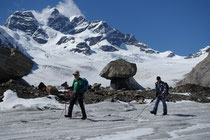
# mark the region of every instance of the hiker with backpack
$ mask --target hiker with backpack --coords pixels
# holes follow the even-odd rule
[[[168,88],[169,88],[167,83],[162,81],[160,76],[157,76],[157,82],[155,84],[155,88],[156,100],[155,105],[152,111],[150,111],[150,113],[156,115],[158,108],[159,102],[162,101],[163,107],[163,115],[167,115],[167,109],[166,98],[168,94]]]
[[[79,71],[75,71],[73,74],[75,79],[74,78],[72,86],[73,90],[71,97],[70,102],[70,104],[68,110],[68,114],[66,115],[65,113],[65,117],[67,117],[71,118],[72,116],[73,107],[77,100],[79,104],[81,109],[82,114],[82,118],[81,119],[85,120],[87,117],[85,110],[84,104],[83,101],[84,96],[83,98],[84,91],[85,93],[87,89],[87,79],[85,82],[85,79],[80,78],[80,76]]]

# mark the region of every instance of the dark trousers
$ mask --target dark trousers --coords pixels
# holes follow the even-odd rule
[[[80,106],[82,113],[83,117],[87,117],[86,114],[84,105],[83,100],[83,94],[76,94],[72,95],[72,96],[70,100],[70,103],[68,111],[68,115],[72,117],[72,113],[74,105],[78,99],[78,102]]]
[[[156,100],[154,108],[153,107],[153,112],[155,112],[156,113],[158,109],[159,102],[162,101],[163,107],[163,111],[166,115],[167,113],[167,108],[166,99],[165,98],[157,97]]]

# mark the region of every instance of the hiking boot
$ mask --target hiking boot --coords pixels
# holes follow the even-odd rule
[[[63,116],[71,118],[71,116],[69,115],[65,115]]]
[[[83,117],[80,119],[84,120],[88,118],[87,117]]]
[[[167,113],[163,113],[162,115],[167,115]]]
[[[156,112],[152,111],[150,111],[150,113],[156,115]]]

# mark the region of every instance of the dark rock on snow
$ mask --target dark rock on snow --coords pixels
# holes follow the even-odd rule
[[[104,45],[100,47],[101,50],[107,52],[112,52],[117,51],[119,50],[115,48],[115,47],[107,45]]]
[[[175,56],[175,54],[174,53],[170,53],[167,57],[171,58]]]
[[[190,96],[187,96],[183,99],[185,100],[189,100],[199,102],[210,102],[210,88],[208,87],[204,87],[199,85],[193,84],[186,84],[184,85],[178,86],[172,89],[171,88],[171,92],[182,93],[190,93]]]
[[[138,90],[127,90],[123,89],[119,90],[110,90],[110,88],[109,87],[105,88],[101,87],[101,88],[93,90],[93,89],[88,90],[87,94],[86,92],[85,95],[85,102],[88,103],[95,103],[103,101],[116,101],[118,100],[126,102],[134,101],[134,100],[138,102],[139,103],[144,103],[144,100],[147,99],[154,99],[155,97],[155,90],[153,89],[137,91]],[[167,101],[169,102],[173,102],[185,100],[189,100],[203,103],[207,103],[210,102],[210,99],[206,98],[209,97],[210,97],[210,88],[203,87],[196,85],[185,85],[178,87],[174,88],[170,88],[169,91],[170,94],[167,97]],[[192,93],[188,96],[180,94],[178,94],[179,93],[187,93]],[[175,92],[177,93],[177,94],[172,93]]]
[[[103,36],[99,36],[95,37],[90,37],[85,39],[85,41],[88,41],[90,46],[94,45],[101,41],[102,37]]]
[[[5,82],[11,79],[19,79],[28,74],[31,70],[34,64],[30,59],[14,48],[10,48],[0,47],[0,83],[3,82]]]
[[[47,43],[48,39],[49,38],[47,34],[43,29],[39,28],[39,23],[31,11],[18,11],[14,13],[9,17],[4,25],[12,30],[20,30],[24,32],[33,37],[34,40],[41,44],[43,44]]]
[[[119,46],[123,43],[124,39],[124,33],[123,35],[120,31],[116,30],[114,30],[110,33],[109,33],[107,37],[106,36],[107,41],[113,45],[118,46]]]
[[[130,63],[122,59],[119,59],[115,61],[112,61],[106,65],[100,73],[100,76],[105,78],[107,79],[111,79],[111,82],[110,87],[115,90],[121,89],[123,88],[133,90],[143,90],[143,87],[138,84],[133,77],[136,73],[137,69],[136,64],[132,63]]]
[[[3,96],[3,93],[8,90],[10,89],[11,90],[17,93],[17,95],[19,98],[23,98],[27,99],[31,98],[42,97],[46,96],[46,93],[45,93],[41,91],[37,88],[33,86],[28,86],[28,83],[27,86],[24,84],[28,82],[26,82],[23,80],[19,81],[15,80],[9,80],[8,82],[0,84],[0,96]]]
[[[106,78],[106,79],[123,78],[128,78],[134,76],[136,74],[137,70],[136,64],[132,63],[130,63],[122,59],[117,59],[119,60],[112,61],[107,64],[100,73],[100,76]]]
[[[36,30],[32,36],[34,40],[41,44],[44,44],[48,42],[48,39],[49,37],[43,29],[40,28]]]
[[[158,53],[146,45],[141,43],[137,40],[135,39],[134,35],[126,34],[121,33],[120,31],[111,27],[104,21],[89,21],[84,18],[85,17],[80,16],[76,16],[71,20],[67,17],[61,14],[58,9],[54,8],[54,9],[47,20],[47,26],[66,35],[66,37],[62,37],[56,44],[57,45],[61,45],[59,44],[65,43],[73,39],[74,38],[68,37],[68,36],[77,34],[87,30],[89,30],[93,32],[94,37],[89,37],[84,40],[84,41],[88,43],[89,46],[95,45],[101,41],[103,40],[107,40],[110,44],[109,46],[100,46],[101,48],[100,49],[107,52],[112,52],[117,51],[119,47],[120,49],[122,44],[133,45],[140,48],[140,51],[143,51],[147,53]],[[4,25],[12,30],[20,30],[31,36],[35,41],[41,44],[44,44],[48,42],[49,37],[45,30],[43,28],[42,24],[38,22],[38,21],[33,14],[33,12],[29,11],[19,11],[15,12],[9,17]],[[85,54],[90,55],[89,50],[85,51],[78,48],[76,48],[71,51]],[[96,34],[100,34],[97,37]]]
[[[82,53],[86,55],[90,55],[91,54],[91,50],[89,46],[88,46],[86,42],[82,42],[78,44],[77,44],[76,48],[70,50],[70,51],[75,52]]]
[[[135,100],[136,102],[140,103],[144,103],[145,98],[146,99],[154,99],[155,97],[155,90],[153,89],[139,91],[135,90],[127,90],[123,89],[119,90],[110,90],[110,88],[109,87],[105,88],[100,86],[100,84],[96,84],[90,87],[93,87],[87,91],[84,95],[85,96],[84,100],[86,104],[97,103],[97,102],[106,101],[111,101],[113,102],[118,100],[126,102],[130,102]],[[174,88],[170,88],[169,90],[169,94],[166,101],[173,102],[184,100],[188,100],[205,103],[210,102],[210,99],[206,98],[210,96],[210,88],[198,86],[199,85],[185,85]],[[9,89],[17,93],[18,98],[25,98],[25,99],[41,97],[47,96],[50,94],[45,91],[38,89],[38,87],[30,86],[29,87],[23,79],[24,82],[13,80],[8,81],[8,82],[0,84],[0,102],[2,101],[3,95],[4,92]],[[58,92],[57,97],[58,101],[63,102],[70,99],[70,96],[66,96],[66,100],[64,97],[64,92]],[[187,96],[179,94],[175,94],[172,92],[183,93],[192,93],[188,96]],[[70,95],[71,90],[70,90],[65,94]]]
[[[210,51],[210,45],[207,46],[207,47],[201,50],[194,54],[189,54],[189,55],[184,58],[186,59],[190,59],[195,58],[200,56],[204,53],[209,53]]]
[[[5,26],[11,29],[12,30],[16,30],[18,29],[24,32],[25,32],[29,35],[33,35],[33,34],[38,28],[38,22],[34,16],[31,11],[18,11],[14,13],[9,17],[4,25]]]
[[[111,80],[111,84],[110,85],[111,89],[117,90],[118,89],[123,89],[138,90],[144,90],[144,88],[132,77],[128,77],[130,78],[116,78]]]
[[[47,25],[52,28],[65,34],[70,34],[74,27],[70,21],[69,18],[68,18],[61,14],[59,12],[57,9],[53,9],[55,10],[50,14],[52,15],[48,18],[48,22]]]
[[[58,45],[62,45],[60,44],[66,43],[72,40],[74,41],[76,39],[74,37],[70,37],[64,36],[60,38],[60,40],[55,44]]]

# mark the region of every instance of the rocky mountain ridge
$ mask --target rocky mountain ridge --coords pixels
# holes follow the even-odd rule
[[[204,48],[199,50],[199,51],[194,54],[189,54],[189,55],[185,57],[185,59],[189,59],[198,57],[202,55],[210,52],[210,45],[208,45],[208,46]]]
[[[194,64],[201,61],[205,56],[205,51],[197,58],[188,60],[183,57],[177,55],[170,51],[163,52],[159,52],[142,43],[137,40],[134,35],[124,34],[118,30],[111,27],[104,21],[96,20],[98,21],[89,21],[81,16],[73,16],[69,18],[61,14],[58,9],[52,8],[47,12],[37,13],[34,11],[18,11],[14,13],[9,17],[4,26],[0,26],[0,45],[9,48],[15,48],[27,56],[34,61],[34,67],[32,71],[29,75],[23,77],[25,80],[30,82],[30,84],[35,85],[42,81],[48,84],[57,85],[65,80],[72,80],[72,73],[74,70],[78,70],[87,78],[91,80],[91,82],[96,81],[100,83],[104,86],[108,86],[108,82],[100,78],[99,74],[103,67],[109,62],[118,59],[123,59],[129,62],[136,63],[138,68],[135,78],[143,87],[152,87],[152,79],[157,75],[163,75],[165,80],[170,82],[170,85],[174,85],[174,81],[181,80],[182,76],[183,75],[190,71]],[[153,68],[159,64],[159,67],[158,71]],[[175,68],[182,67],[179,71]],[[172,74],[176,72],[176,76]]]
[[[51,28],[55,30],[55,35],[57,31],[64,35],[53,45],[63,46],[61,47],[67,48],[71,45],[76,47],[69,49],[73,52],[82,53],[86,55],[90,55],[96,51],[91,50],[94,45],[98,45],[98,47],[101,51],[108,52],[113,52],[118,51],[124,47],[124,45],[132,45],[139,48],[139,51],[144,52],[150,54],[158,54],[159,52],[151,48],[145,44],[140,42],[136,39],[134,35],[128,34],[124,34],[118,30],[111,27],[104,21],[96,20],[98,21],[89,21],[81,16],[75,16],[71,18],[71,19],[61,14],[58,9],[52,7],[50,15],[46,18],[44,23],[40,22],[34,11],[18,11],[14,12],[11,16],[9,16],[4,26],[14,31],[20,30],[24,32],[28,35],[32,37],[38,44],[47,44],[50,40],[50,33],[45,28]],[[208,46],[194,54],[190,54],[184,58],[186,59],[195,58],[205,53],[208,53],[210,49],[210,46]],[[166,57],[173,57],[177,55],[172,52]],[[78,35],[80,40],[77,42]]]
[[[32,37],[37,43],[42,44],[46,44],[49,40],[49,34],[44,28],[49,27],[63,34],[64,34],[57,42],[55,45],[68,45],[71,40],[70,44],[74,44],[76,36],[80,33],[80,39],[82,38],[81,42],[76,42],[76,48],[72,48],[71,51],[85,54],[86,55],[91,55],[93,51],[91,50],[91,46],[101,43],[103,41],[108,41],[107,45],[100,45],[100,50],[107,52],[111,52],[118,51],[118,48],[122,48],[122,45],[132,45],[139,48],[139,50],[151,54],[159,52],[152,49],[151,48],[135,39],[134,35],[126,34],[121,33],[120,31],[109,26],[106,22],[102,21],[89,21],[81,16],[74,16],[71,20],[60,13],[58,9],[54,8],[50,15],[46,20],[46,25],[41,24],[34,15],[32,11],[17,11],[12,14],[7,20],[4,26],[14,31],[19,30],[24,32],[28,35]],[[90,32],[88,36],[81,36],[81,34],[86,32]]]

